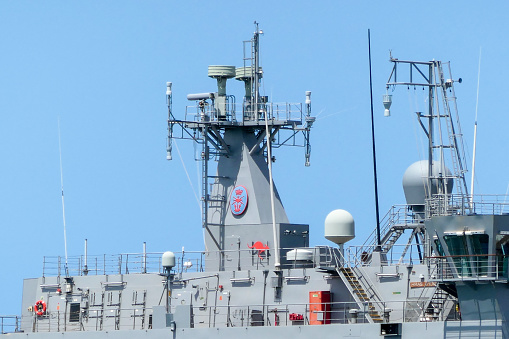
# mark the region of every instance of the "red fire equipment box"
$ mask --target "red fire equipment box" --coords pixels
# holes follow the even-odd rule
[[[331,295],[330,291],[309,291],[310,316],[310,325],[315,325],[330,324],[331,304]]]

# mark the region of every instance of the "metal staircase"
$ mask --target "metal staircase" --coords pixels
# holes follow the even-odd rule
[[[461,126],[459,122],[455,95],[454,90],[452,77],[449,63],[445,63],[449,69],[449,79],[445,79],[442,62],[436,62],[440,88],[444,111],[441,115],[437,108],[436,119],[445,120],[449,142],[449,145],[440,144],[436,146],[441,148],[440,152],[443,153],[445,148],[450,149],[450,163],[452,166],[452,179],[456,181],[456,189],[458,194],[467,198],[465,203],[468,203],[468,190],[464,174],[467,172],[464,148],[462,137]],[[452,95],[447,95],[449,90]],[[452,119],[456,116],[456,122]],[[453,209],[458,207],[451,206]],[[442,125],[439,122],[438,127]],[[447,180],[443,183],[447,184]]]
[[[366,317],[370,323],[379,323],[383,322],[383,320],[376,308],[372,303],[370,298],[358,280],[355,274],[350,267],[337,267],[337,271],[339,275],[342,279],[361,309],[367,313]]]
[[[382,252],[387,253],[398,240],[403,233],[404,233],[404,229],[400,228],[392,227],[389,232],[386,233],[381,242],[382,244]]]
[[[444,320],[444,311],[447,301],[451,299],[451,295],[447,292],[440,288],[438,284],[437,284],[433,294],[427,307],[423,311],[423,316],[431,316],[435,320],[440,320],[440,321]]]
[[[374,285],[367,276],[362,275],[358,268],[344,266],[345,260],[341,252],[336,249],[324,246],[320,247],[320,264],[319,269],[337,273],[344,283],[353,298],[358,305],[360,311],[364,313],[367,320],[371,323],[381,323],[383,320],[379,312],[379,308],[384,309],[384,304],[374,287]],[[364,282],[359,281],[362,279]]]
[[[394,205],[381,220],[381,238],[382,252],[387,253],[390,251],[407,229],[414,230],[421,226],[413,217],[408,205]],[[372,253],[376,246],[376,229],[372,233],[357,252],[357,259],[366,262],[370,262]]]

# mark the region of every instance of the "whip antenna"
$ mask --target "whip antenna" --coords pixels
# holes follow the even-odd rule
[[[372,143],[373,169],[374,179],[375,208],[376,216],[376,239],[377,245],[375,250],[379,252],[382,250],[381,245],[380,225],[379,208],[378,194],[377,175],[376,158],[375,137],[374,121],[373,108],[372,81],[371,62],[371,50],[370,35],[370,31],[368,28],[368,45],[369,63],[370,85],[371,111],[371,121]]]
[[[479,91],[480,78],[481,62],[481,49],[480,47],[479,55],[478,76],[477,90],[476,105],[475,115],[474,132],[474,138],[473,151],[472,164],[471,185],[471,209],[473,206],[474,187],[475,165],[476,152],[477,130],[477,119],[478,113]]]
[[[61,195],[62,201],[63,223],[64,239],[65,261],[65,272],[67,278],[69,276],[68,267],[68,260],[67,245],[66,228],[65,209],[64,196],[63,179],[62,158],[61,145],[60,124],[60,120],[58,117],[58,126],[59,148],[60,169],[61,185]]]

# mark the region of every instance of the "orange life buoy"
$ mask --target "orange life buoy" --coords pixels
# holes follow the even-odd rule
[[[45,314],[47,306],[45,302],[41,300],[40,300],[35,303],[35,311],[38,316],[43,316],[41,315]]]

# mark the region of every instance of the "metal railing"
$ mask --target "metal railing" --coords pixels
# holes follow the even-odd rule
[[[248,121],[264,121],[266,113],[269,120],[274,119],[277,121],[303,121],[303,114],[302,103],[274,103],[271,102],[260,104],[258,110],[254,110],[250,108],[250,105],[242,104],[226,104],[226,114],[223,118],[217,115],[215,107],[212,105],[200,105],[186,106],[185,121],[233,121],[240,122],[244,121],[244,117],[256,117],[252,119]]]
[[[345,324],[370,323],[369,318],[374,306],[383,311],[380,315],[383,323],[398,322],[416,322],[439,321],[438,315],[426,311],[429,307],[429,300],[409,301],[402,301],[380,302],[375,301],[363,302],[335,302],[272,304],[230,305],[193,306],[189,328],[213,328],[236,327],[312,325]],[[143,309],[116,309],[112,312],[98,312],[91,310],[83,310],[73,323],[69,321],[69,315],[61,311],[48,313],[41,317],[29,318],[30,324],[25,328],[30,328],[32,332],[60,332],[126,330],[152,330],[153,318],[153,313],[151,308]],[[461,320],[455,307],[450,307],[451,313],[447,319],[451,320]],[[172,305],[169,311],[175,314],[176,310]]]
[[[69,256],[67,268],[71,276],[118,274],[126,274],[163,273],[161,259],[163,252],[153,252],[149,253],[134,253],[93,255],[83,256]],[[174,273],[179,274],[189,272],[204,272],[207,263],[218,262],[221,257],[229,259],[224,261],[224,270],[230,270],[247,269],[268,267],[271,263],[271,249],[263,250],[263,254],[256,249],[242,249],[240,250],[216,251],[203,252],[199,251],[191,251],[175,252],[176,258],[176,265],[173,269]],[[333,255],[339,249],[327,246],[322,246],[307,248],[298,248],[310,252],[309,261],[296,261],[286,257],[286,253],[295,248],[281,248],[282,260],[282,268],[286,269],[297,268],[313,268],[327,266],[343,265],[347,267],[363,266],[369,263],[364,260],[366,250],[373,250],[375,245],[367,246],[351,246],[345,249],[340,261],[334,259]],[[418,253],[416,244],[408,245],[396,244],[385,255],[384,264],[395,265],[409,264],[415,261]],[[65,259],[61,256],[44,256],[42,277],[65,275]],[[406,255],[401,258],[402,253]]]
[[[46,312],[43,316],[32,317],[23,319],[23,327],[25,331],[36,332],[61,332],[84,331],[130,330],[142,330],[151,328],[150,318],[152,313],[152,309],[139,307],[135,309],[131,308],[116,308],[96,310],[92,309],[82,309],[71,322],[69,312],[59,311]]]
[[[67,267],[70,274],[75,276],[88,275],[122,274],[149,273],[163,273],[161,259],[163,252],[152,252],[150,253],[128,253],[113,255],[106,254],[100,255],[76,256],[69,256]],[[186,252],[180,252],[181,254],[176,261],[176,266],[174,270],[180,273],[190,271],[199,272],[204,270],[204,252],[197,252],[190,251]],[[59,256],[43,256],[43,276],[59,276],[65,273],[65,261],[63,257]]]
[[[500,215],[509,213],[509,200],[507,195],[479,195],[469,196],[454,194],[445,195],[443,194],[437,194],[426,201],[426,217],[429,218],[436,216],[465,215],[473,214],[486,215]]]
[[[382,218],[380,222],[381,226],[380,234],[380,238],[384,239],[387,235],[394,227],[399,226],[405,226],[410,227],[416,224],[414,214],[410,208],[410,205],[393,205],[389,210]],[[359,246],[359,254],[365,252],[369,254],[373,251],[377,244],[377,240],[376,227],[365,241],[363,245]]]
[[[477,255],[458,255],[430,257],[428,269],[431,281],[462,281],[485,280],[502,280],[507,281],[509,277],[509,256],[503,255],[483,254]]]
[[[153,252],[149,253],[132,253],[112,255],[88,255],[86,259],[82,256],[69,256],[67,268],[70,274],[75,276],[90,275],[123,274],[163,273],[161,259],[163,252]],[[207,253],[200,251],[189,251],[175,252],[176,258],[176,265],[173,269],[174,273],[179,274],[189,272],[204,272],[206,263],[218,263],[221,257],[228,258],[232,260],[225,260],[224,269],[229,270],[242,269],[246,267],[251,268],[262,268],[271,264],[271,249],[265,250],[261,253],[256,249],[240,249],[242,250],[211,251]],[[324,265],[327,259],[323,255],[325,246],[311,248],[299,248],[299,250],[306,250],[311,252],[311,260],[303,263],[285,259],[282,268],[308,267],[312,268]],[[43,256],[43,276],[59,276],[65,273],[65,258],[60,256]],[[281,252],[285,258],[285,253],[295,248],[281,248]],[[241,264],[237,261],[242,258]]]
[[[352,271],[355,275],[358,281],[364,290],[369,296],[370,299],[379,305],[383,303],[380,292],[376,289],[376,285],[369,276],[369,275],[364,269],[361,261],[360,261],[358,256],[353,256],[352,260],[348,260],[340,251],[334,251],[335,258],[339,258],[337,267],[341,267],[339,263],[343,263],[343,266],[350,267]],[[383,314],[384,308],[379,308],[378,311]]]
[[[0,316],[0,334],[19,332],[20,328],[20,317],[18,316],[12,315],[9,315],[5,316]]]
[[[418,258],[419,252],[418,247],[423,245],[413,244],[394,244],[387,253],[383,253],[383,258],[381,262],[382,264],[391,266],[396,265],[408,265],[421,260]],[[364,245],[362,246],[350,246],[345,249],[345,265],[366,266],[370,264],[368,254],[373,252],[377,245],[372,245],[368,246]]]

